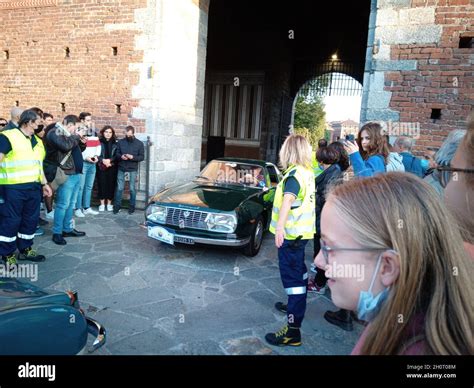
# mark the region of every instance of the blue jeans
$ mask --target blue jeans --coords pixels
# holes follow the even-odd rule
[[[115,192],[114,201],[114,205],[117,209],[121,207],[122,197],[125,184],[125,172],[118,169],[117,182],[117,187]],[[130,175],[129,188],[130,186],[130,208],[135,208],[136,200],[136,185],[137,171],[131,171],[127,173]]]
[[[58,189],[56,195],[56,204],[54,216],[53,234],[61,234],[63,231],[68,232],[72,231],[71,223],[81,178],[81,174],[75,174],[73,175],[69,175],[67,180]]]
[[[90,207],[92,191],[95,177],[96,173],[96,164],[84,161],[83,169],[83,173],[81,174],[80,187],[79,187],[75,209],[86,209]]]

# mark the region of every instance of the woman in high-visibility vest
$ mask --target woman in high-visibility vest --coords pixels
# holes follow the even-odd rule
[[[305,314],[307,290],[306,288],[308,275],[304,260],[305,246],[315,233],[315,186],[314,173],[312,167],[312,150],[310,145],[304,137],[299,135],[290,135],[285,141],[280,151],[280,164],[285,172],[283,178],[277,187],[274,199],[270,231],[275,234],[275,244],[278,249],[278,253],[280,273],[283,285],[288,296],[288,303],[277,302],[275,307],[279,310],[287,313],[287,324],[280,330],[274,333],[269,333],[264,337],[270,345],[285,346],[297,346],[301,345],[300,327]]]

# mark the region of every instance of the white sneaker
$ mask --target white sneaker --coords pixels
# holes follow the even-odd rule
[[[98,208],[99,212],[101,212],[105,211],[105,205],[100,205]]]
[[[107,211],[113,211],[113,205],[112,204],[108,204],[107,207]]]
[[[85,217],[84,213],[83,213],[82,209],[76,209],[74,213],[76,217],[81,218]]]
[[[52,220],[54,220],[54,209],[50,212],[46,212],[46,218]]]
[[[84,210],[83,209],[83,214],[86,215],[96,215],[100,213],[96,211],[91,208],[89,208]]]

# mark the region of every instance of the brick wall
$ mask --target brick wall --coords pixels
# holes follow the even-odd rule
[[[460,38],[474,37],[474,3],[470,0],[378,0],[375,20],[372,25],[373,33],[369,35],[367,62],[364,84],[364,98],[361,121],[377,120],[393,123],[409,124],[416,134],[415,125],[419,128],[421,135],[415,137],[415,153],[422,153],[428,146],[440,146],[451,129],[465,128],[465,119],[474,106],[474,48],[460,48]],[[440,117],[432,116],[438,112],[442,112]],[[390,134],[396,136],[397,130]]]
[[[385,90],[393,92],[389,108],[400,111],[400,122],[420,122],[422,129],[421,137],[416,141],[416,150],[420,151],[429,146],[440,146],[451,129],[463,128],[465,119],[474,106],[474,48],[459,48],[460,38],[464,36],[474,37],[474,6],[470,5],[468,0],[455,0],[427,1],[413,0],[413,6],[424,6],[430,3],[439,4],[435,9],[435,23],[443,28],[440,41],[432,44],[408,44],[392,45],[390,54],[392,60],[417,60],[417,69],[412,71],[387,72],[385,76],[386,86]],[[441,109],[441,116],[439,120],[430,119],[433,109]]]
[[[152,192],[168,184],[188,180],[199,172],[201,146],[209,0],[1,0],[0,15],[2,26],[0,33],[0,71],[0,116],[8,117],[10,109],[17,101],[22,108],[37,106],[57,117],[87,111],[92,113],[99,128],[106,124],[112,124],[119,133],[130,123],[140,132],[145,132],[154,143],[150,151],[150,187]]]
[[[89,111],[93,113],[98,127],[109,124],[120,130],[129,124],[135,125],[140,131],[144,129],[143,120],[132,119],[132,109],[139,103],[132,97],[131,88],[138,83],[138,72],[129,70],[129,63],[142,62],[142,52],[135,49],[135,37],[139,31],[135,29],[114,29],[113,26],[128,25],[134,22],[134,10],[147,6],[147,0],[96,1],[92,0],[59,0],[57,5],[33,8],[29,6],[28,2],[14,1],[16,9],[4,2],[0,8],[0,17],[2,24],[0,31],[0,48],[2,56],[0,60],[0,116],[9,118],[9,110],[17,101],[22,108],[38,106],[57,117],[62,117],[67,114],[78,114],[82,111]],[[65,57],[68,48],[70,57]],[[116,105],[120,105],[120,114]],[[47,4],[56,3],[48,0]],[[113,46],[117,50],[115,56]],[[34,2],[39,5],[41,0]]]

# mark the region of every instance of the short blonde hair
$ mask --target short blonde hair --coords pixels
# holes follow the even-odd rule
[[[280,162],[280,166],[284,171],[291,165],[295,165],[302,166],[311,170],[312,166],[312,148],[310,144],[306,138],[300,135],[289,135],[286,139],[279,153]]]

